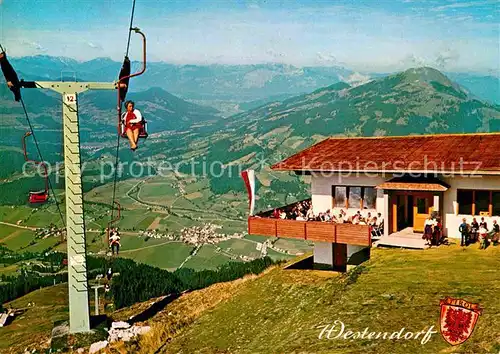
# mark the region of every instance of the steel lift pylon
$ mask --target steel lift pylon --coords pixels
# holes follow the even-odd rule
[[[49,89],[62,95],[63,113],[64,155],[65,179],[66,224],[68,267],[70,333],[90,332],[89,301],[86,256],[86,236],[81,175],[80,140],[78,109],[78,94],[90,90],[113,90],[118,88],[117,83],[82,82],[43,82],[37,81],[28,83],[23,81],[24,87],[29,88]]]
[[[120,73],[120,78],[115,82],[106,82],[30,81],[18,80],[17,75],[7,59],[2,47],[0,45],[0,63],[8,85],[13,90],[16,101],[22,101],[20,92],[20,88],[37,89],[46,89],[54,91],[61,95],[63,108],[62,112],[63,130],[65,178],[66,224],[68,268],[69,316],[70,333],[90,332],[89,304],[86,253],[86,236],[81,174],[80,136],[79,127],[78,104],[78,94],[90,90],[118,90],[118,113],[117,134],[121,133],[121,104],[126,94],[129,79],[144,73],[146,69],[146,36],[136,27],[129,29],[141,35],[143,42],[143,68],[138,72],[130,75],[130,65],[126,74]],[[124,63],[129,60],[126,55]]]

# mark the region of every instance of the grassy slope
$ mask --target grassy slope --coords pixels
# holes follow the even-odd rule
[[[500,247],[491,247],[482,252],[473,246],[463,250],[456,246],[421,251],[374,249],[372,259],[362,268],[358,278],[351,276],[341,276],[332,272],[284,270],[280,267],[273,267],[260,276],[249,276],[233,282],[217,284],[205,289],[185,294],[148,321],[154,330],[136,343],[114,344],[114,351],[141,353],[163,352],[252,353],[417,353],[452,353],[491,353],[500,350],[500,304],[497,299],[500,289],[499,268]],[[447,296],[453,296],[480,303],[484,311],[471,338],[463,345],[453,348],[446,344],[437,333],[424,347],[414,341],[357,341],[319,340],[317,326],[339,319],[354,330],[363,330],[366,326],[375,331],[395,331],[404,327],[415,332],[432,325],[438,328],[439,300]],[[67,318],[67,288],[64,284],[33,292],[10,303],[14,308],[22,308],[33,300],[36,304],[10,325],[0,329],[0,352],[17,352],[43,344],[49,338],[53,321]],[[149,301],[112,313],[114,319],[125,319],[148,306]]]
[[[67,284],[61,284],[56,286],[35,291],[25,296],[10,302],[8,306],[16,309],[27,308],[27,311],[17,318],[9,325],[0,329],[0,353],[18,353],[23,352],[25,348],[30,348],[43,346],[45,347],[50,346],[50,337],[54,321],[67,320],[68,314]],[[33,307],[27,307],[30,302],[36,305]]]
[[[232,297],[199,316],[164,348],[163,352],[186,352],[277,353],[305,352],[324,353],[340,352],[403,353],[418,352],[423,353],[450,352],[450,346],[436,333],[424,347],[417,341],[347,341],[318,339],[319,330],[317,326],[341,319],[350,329],[363,331],[367,325],[371,330],[392,332],[405,327],[410,331],[416,332],[433,325],[439,329],[439,300],[447,296],[457,297],[480,303],[484,311],[471,338],[464,344],[456,348],[457,352],[486,353],[500,350],[500,305],[498,298],[500,287],[499,267],[500,247],[491,247],[485,251],[479,251],[476,245],[463,250],[456,246],[420,251],[374,249],[371,261],[367,263],[356,281],[349,281],[348,277],[333,276],[324,272],[273,269],[267,275],[251,280],[237,290]],[[155,351],[154,343],[163,343],[168,337],[156,338],[154,333],[139,343],[143,353]],[[160,313],[153,321],[157,335],[173,330],[170,322],[163,323],[166,314]],[[214,288],[212,297],[218,298],[218,290]]]

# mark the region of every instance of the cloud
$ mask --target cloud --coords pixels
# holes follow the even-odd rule
[[[436,66],[441,69],[445,69],[446,68],[451,64],[455,63],[459,60],[460,56],[457,52],[453,50],[448,49],[443,52],[438,54],[435,60]]]
[[[266,49],[266,54],[268,54],[271,58],[276,59],[280,59],[280,60],[287,56],[286,55],[286,54],[282,52],[278,52],[274,50],[272,48],[267,50]]]
[[[260,9],[260,6],[256,3],[249,3],[247,6],[248,9]]]
[[[104,48],[101,45],[93,43],[94,42],[86,42],[86,43],[90,48],[95,49],[101,50]]]
[[[40,43],[32,41],[28,41],[24,40],[26,41],[22,41],[22,45],[23,45],[35,50],[37,52],[47,53],[47,49],[40,44]]]
[[[332,64],[338,65],[339,63],[338,58],[337,60],[336,56],[331,53],[327,53],[317,52],[316,54],[316,58],[318,62],[323,64],[327,64],[334,65]]]
[[[398,62],[398,63],[404,67],[421,67],[427,65],[429,65],[428,61],[424,58],[416,55],[414,53],[410,54],[409,54]]]
[[[431,7],[431,11],[442,11],[450,9],[465,8],[482,6],[487,5],[493,5],[498,4],[498,0],[485,0],[483,1],[477,1],[461,2],[457,2],[446,5],[439,6],[432,8]]]

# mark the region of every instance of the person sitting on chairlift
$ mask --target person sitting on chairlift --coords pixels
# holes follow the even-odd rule
[[[135,109],[135,103],[132,101],[126,101],[125,104],[126,111],[122,115],[122,120],[125,125],[125,132],[129,140],[131,149],[133,151],[137,150],[137,145],[139,137],[140,129],[142,120],[142,116],[139,110]]]
[[[113,275],[112,269],[110,268],[109,268],[106,274],[106,277],[108,281],[110,281]]]
[[[113,228],[110,234],[110,245],[112,252],[113,256],[115,253],[115,249],[116,251],[116,255],[118,255],[120,246],[120,237],[118,232],[116,228]]]

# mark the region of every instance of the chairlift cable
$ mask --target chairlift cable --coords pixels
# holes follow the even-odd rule
[[[114,208],[116,193],[116,189],[118,173],[119,156],[120,142],[121,135],[119,133],[117,139],[115,158],[114,171],[113,194],[112,192],[111,214],[111,220],[115,219],[114,218]]]
[[[111,220],[114,220],[114,208],[116,196],[116,189],[118,173],[119,155],[121,134],[118,133],[116,145],[115,159],[114,170],[114,177],[113,188],[111,208]],[[135,6],[136,0],[133,0],[132,9],[131,11],[130,22],[128,30],[128,35],[126,51],[125,57],[128,57],[130,46],[131,36],[134,16],[135,10]],[[118,103],[121,105],[121,102]]]
[[[135,0],[133,0],[130,22],[128,34],[127,46],[126,53],[126,57],[128,57],[130,45],[132,28],[135,9]]]
[[[40,160],[40,161],[44,162],[46,160],[44,160],[37,140],[34,131],[33,127],[29,118],[29,117],[23,98],[21,97],[20,101],[25,114],[26,119],[28,123],[32,137],[36,147]],[[65,221],[58,202],[57,197],[55,193],[49,176],[47,177],[50,190],[54,197],[55,202],[64,228],[66,227]]]

